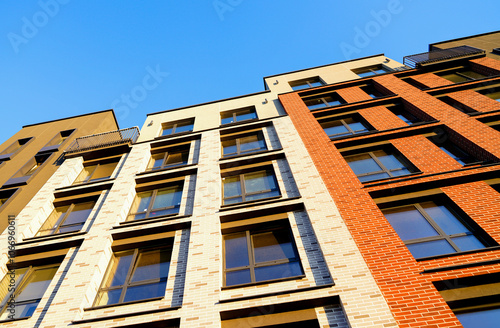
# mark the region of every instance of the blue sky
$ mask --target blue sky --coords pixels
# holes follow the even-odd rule
[[[1,117],[0,144],[24,125],[114,108],[121,128],[142,125],[148,113],[261,91],[264,87],[261,77],[381,53],[401,63],[403,56],[427,51],[429,43],[492,31],[500,29],[498,0],[471,1],[459,0],[362,0],[356,1],[314,0],[310,1],[282,0],[265,1],[257,0],[140,1],[54,0],[1,1],[0,6],[0,104]]]

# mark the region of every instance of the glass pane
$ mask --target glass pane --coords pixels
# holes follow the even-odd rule
[[[382,171],[381,167],[367,154],[361,154],[359,155],[351,156],[346,158],[346,160],[353,171],[357,176],[364,174],[372,172]]]
[[[459,75],[455,73],[447,73],[449,74],[445,74],[439,75],[443,78],[455,83],[462,82],[470,80],[469,79],[463,76]]]
[[[319,108],[326,107],[327,105],[323,100],[322,98],[318,98],[316,99],[312,99],[305,101],[306,106],[310,109],[314,109]]]
[[[163,296],[165,295],[166,281],[144,285],[129,287],[127,289],[123,302],[127,302],[145,299]]]
[[[9,288],[12,288],[12,284],[11,286],[10,283],[11,276],[7,273],[3,278],[1,281],[0,286],[0,304],[6,302],[6,298],[9,294],[10,293]],[[17,287],[27,270],[27,268],[21,268],[15,270],[15,279],[14,286]]]
[[[302,84],[300,84],[298,85],[292,86],[292,89],[295,91],[311,87],[306,83]]]
[[[163,165],[164,158],[165,154],[163,153],[158,154],[152,155],[151,161],[149,167],[154,170],[154,169],[158,169],[162,167]]]
[[[417,118],[412,115],[408,113],[404,112],[405,113],[397,113],[396,116],[402,120],[407,124],[410,125],[419,121]]]
[[[162,131],[162,136],[164,136],[172,134],[173,130],[173,126],[171,126],[164,128]]]
[[[152,191],[146,191],[148,192],[144,192],[138,193],[135,199],[131,209],[131,213],[144,212],[146,212],[151,200],[152,195]]]
[[[131,282],[135,282],[145,280],[158,278],[166,278],[168,275],[170,263],[170,257],[171,253],[169,249],[163,249],[148,252],[140,253],[138,258],[134,272],[132,276]]]
[[[249,265],[248,252],[247,241],[245,233],[238,233],[234,234],[228,235],[224,237],[225,265],[226,269],[240,267]]]
[[[104,287],[120,286],[124,284],[130,267],[133,256],[133,251],[128,251],[115,254],[110,266],[106,275]]]
[[[310,81],[311,88],[312,87],[321,86],[324,84],[319,81]]]
[[[232,139],[234,140],[228,140],[222,141],[223,152],[223,156],[232,155],[237,153],[236,139]]]
[[[225,205],[238,203],[243,201],[242,197],[237,197],[233,198],[225,199],[224,202]]]
[[[31,317],[34,312],[39,302],[40,301],[37,301],[28,303],[20,304],[16,304],[15,307],[15,312],[13,313],[8,312],[10,311],[4,310],[4,311],[0,317],[0,320],[6,320],[12,318],[16,318]]]
[[[182,188],[183,187],[179,186],[172,187],[158,190],[152,208],[151,216],[157,215],[152,211],[155,209],[160,209],[166,207],[176,206],[180,205],[182,194]]]
[[[114,162],[116,163],[111,163],[99,165],[97,169],[92,176],[90,181],[94,181],[106,179],[110,178],[115,168],[118,163]]]
[[[186,164],[188,159],[188,152],[186,151],[177,151],[179,152],[175,152],[169,153],[165,162],[165,167],[177,165]]]
[[[447,254],[456,252],[454,248],[445,240],[441,240],[433,241],[421,243],[408,245],[407,246],[409,250],[415,258],[419,258],[423,257],[434,256],[443,254]]]
[[[486,77],[485,75],[475,72],[471,70],[464,70],[460,72],[461,74],[473,79],[480,79]]]
[[[234,112],[225,112],[221,113],[221,124],[227,124],[232,123],[234,122],[233,113]]]
[[[420,204],[429,215],[439,226],[445,233],[449,235],[467,232],[469,231],[446,207],[442,205],[436,205],[433,201],[425,202]]]
[[[230,286],[235,285],[247,283],[251,282],[251,277],[249,268],[244,270],[226,272],[226,286]]]
[[[355,133],[365,132],[369,130],[360,122],[356,121],[355,120],[351,118],[346,118],[348,119],[344,119],[344,122],[349,125],[349,126]]]
[[[88,203],[84,203],[76,204],[66,218],[62,226],[75,224],[80,223],[84,223],[87,219],[89,216],[95,204],[94,202],[86,202]]]
[[[299,262],[292,262],[290,263],[286,263],[277,265],[267,266],[255,268],[255,277],[256,281],[262,281],[276,279],[291,277],[301,275],[303,274]]]
[[[98,296],[98,300],[95,305],[98,306],[118,303],[121,295],[122,289],[120,288],[121,289],[117,289],[106,291],[101,291]]]
[[[481,328],[498,328],[498,323],[500,316],[500,308],[495,308],[497,309],[492,309],[480,311],[470,312],[466,313],[456,314],[456,316],[464,328],[478,328],[478,323]]]
[[[386,218],[402,240],[410,240],[420,238],[435,236],[439,235],[437,232],[417,209],[412,205],[407,206],[391,209],[386,209],[382,211]]]
[[[263,139],[257,135],[253,135],[251,136],[243,137],[239,139],[240,141],[240,151],[241,153],[258,150],[265,149],[266,149],[265,144]]]
[[[491,92],[487,94],[484,94],[487,96],[492,99],[497,100],[495,101],[500,101],[500,91],[495,91],[497,92]]]
[[[378,174],[374,174],[358,177],[361,182],[370,181],[381,179],[388,178],[390,177],[388,173],[376,173]]]
[[[49,235],[53,233],[54,233],[54,229],[61,223],[61,221],[69,208],[69,206],[59,206],[61,207],[56,207],[53,212],[52,212],[44,223],[40,230],[37,234],[37,236]]]
[[[236,119],[237,121],[241,121],[245,120],[254,119],[258,117],[253,109],[248,109],[246,110],[241,110],[236,113]]]
[[[409,169],[405,168],[402,169],[392,170],[391,173],[393,176],[398,176],[410,174],[412,172]]]
[[[452,240],[458,247],[461,251],[465,251],[479,249],[484,248],[484,246],[482,242],[478,240],[475,236],[471,235],[470,235],[465,236],[452,238]]]
[[[28,276],[28,280],[26,284],[22,283],[24,284],[22,291],[18,294],[16,298],[16,302],[21,302],[23,301],[40,299],[49,285],[58,268],[59,267],[49,267],[51,268],[38,269]]]
[[[336,121],[329,122],[325,122],[321,124],[327,135],[331,137],[333,136],[338,137],[338,136],[347,135],[351,134],[351,132],[342,124],[340,120],[336,120]]]
[[[241,189],[241,185],[240,181],[239,176],[235,176],[237,177],[228,177],[223,179],[224,189],[224,198],[232,197],[234,196],[238,196],[242,194]]]
[[[254,193],[266,190],[273,190],[277,189],[277,185],[274,176],[270,173],[266,171],[260,171],[262,172],[249,173],[244,175],[245,181],[245,191],[248,195],[248,193]]]
[[[403,168],[405,167],[395,156],[391,154],[387,154],[385,151],[381,150],[377,151],[375,151],[374,154],[382,163],[388,170],[391,170],[399,168]]]
[[[175,133],[188,132],[193,130],[193,123],[189,122],[178,123],[174,131]]]
[[[296,257],[294,248],[290,239],[290,235],[288,231],[283,229],[252,235],[252,239],[254,250],[255,263],[294,258]]]
[[[74,184],[82,183],[86,182],[86,180],[95,169],[97,166],[98,165],[94,165],[92,166],[88,166],[83,168],[83,169],[75,181]]]

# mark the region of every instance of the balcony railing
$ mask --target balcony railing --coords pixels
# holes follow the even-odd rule
[[[464,46],[455,47],[447,49],[437,50],[429,52],[407,56],[403,57],[403,64],[412,68],[416,68],[430,64],[439,62],[444,61],[462,58],[473,57],[483,54],[486,54],[484,50],[464,45]]]
[[[138,127],[129,128],[120,130],[101,133],[83,137],[76,138],[73,142],[65,151],[66,154],[70,154],[72,153],[93,150],[113,146],[130,143],[134,143],[139,136],[139,131]]]

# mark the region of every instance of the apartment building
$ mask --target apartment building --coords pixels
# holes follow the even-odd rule
[[[118,124],[112,110],[105,111],[23,126],[21,130],[6,141],[0,145],[0,231],[4,231],[8,224],[8,216],[16,217],[23,210],[30,200],[53,174],[57,169],[62,158],[63,150],[77,138],[92,134],[118,129]]]
[[[0,326],[17,327],[359,327],[396,327],[397,323],[354,238],[332,197],[329,187],[278,99],[278,94],[360,78],[366,75],[392,71],[402,65],[381,55],[263,78],[266,91],[197,105],[148,114],[139,136],[136,128],[77,138],[64,153],[64,161],[15,219],[15,258],[2,257],[2,269]],[[9,234],[7,230],[0,237],[0,243],[8,244]],[[16,283],[15,291],[7,288],[12,278]]]
[[[361,79],[280,94],[279,99],[294,125],[391,310],[399,327],[498,327],[500,286],[500,216],[500,61],[486,56],[486,51],[469,46],[466,39],[460,39],[461,44],[455,47],[404,57],[404,64],[413,69],[368,76]]]

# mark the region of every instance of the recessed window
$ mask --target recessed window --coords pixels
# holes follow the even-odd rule
[[[182,196],[183,184],[179,183],[166,187],[137,193],[127,220],[130,221],[154,217],[176,214],[179,212],[180,205]]]
[[[425,201],[427,202],[418,203],[392,208],[382,210],[386,218],[415,258],[419,258],[472,250],[479,249],[486,247],[485,243],[478,237],[473,229],[467,224],[465,219],[452,210],[445,202]]]
[[[150,249],[135,249],[114,253],[108,268],[101,287],[98,293],[94,306],[99,306],[131,302],[164,296],[170,266],[171,256],[171,244],[163,247]]]
[[[235,233],[224,235],[225,271],[225,286],[231,286],[270,280],[274,280],[289,277],[299,276],[303,274],[299,258],[292,235],[289,227],[280,226],[263,229],[252,229]]]
[[[15,270],[15,285],[18,288],[12,288],[11,274],[7,273],[0,283],[0,287],[3,292],[3,296],[1,307],[0,320],[14,319],[27,317],[31,317],[43,296],[51,281],[57,271],[59,265],[50,265],[46,266],[17,268]],[[15,310],[12,314],[9,310],[8,306],[11,299],[15,299]]]
[[[353,70],[354,73],[361,77],[365,77],[375,75],[382,74],[390,72],[390,70],[381,65],[372,65],[374,66],[370,66],[357,69]]]
[[[326,95],[322,97],[316,97],[312,98],[304,99],[304,102],[306,105],[310,110],[327,107],[334,106],[346,103],[338,94],[334,93],[335,94]]]
[[[150,161],[149,166],[149,170],[156,170],[174,167],[184,165],[188,163],[189,153],[189,144],[188,146],[175,148],[170,149],[164,152],[153,154]]]
[[[327,120],[320,122],[321,127],[322,127],[327,135],[332,139],[338,138],[351,135],[367,132],[374,129],[358,115],[352,116],[334,120]]]
[[[268,169],[229,176],[223,178],[223,189],[224,205],[232,204],[268,198],[278,196],[280,195],[278,184],[274,173],[272,169]]]
[[[320,79],[319,77],[313,77],[309,78],[295,81],[288,82],[294,91],[310,88],[324,85],[324,84]]]
[[[221,140],[223,157],[227,157],[232,156],[241,155],[255,152],[265,150],[267,149],[263,134],[261,131],[240,135],[228,137],[225,137]]]
[[[354,155],[346,156],[345,159],[353,171],[359,179],[362,182],[395,177],[409,174],[414,171],[403,156],[391,149],[381,149]]]
[[[257,115],[255,109],[255,107],[246,107],[248,108],[244,108],[236,110],[223,112],[221,114],[221,125],[239,122],[248,120],[257,119]]]
[[[479,162],[479,160],[465,151],[461,148],[449,140],[447,137],[445,141],[440,141],[438,137],[431,137],[427,138],[432,142],[448,155],[462,165],[470,164]]]
[[[73,129],[71,130],[61,131],[54,136],[40,151],[41,152],[53,151],[57,151],[59,147],[75,130]]]
[[[0,190],[0,207],[8,201],[14,194],[17,190],[18,189],[8,189],[6,190]]]
[[[73,203],[69,205],[56,207],[49,216],[36,235],[37,236],[42,236],[80,231],[85,223],[95,205],[94,201],[91,202]]]
[[[368,85],[360,88],[372,98],[374,99],[377,98],[384,96],[384,94],[380,92],[372,85]]]
[[[493,88],[480,91],[482,94],[490,98],[499,102],[500,102],[500,87],[496,87],[498,88]]]
[[[452,98],[448,96],[445,96],[436,98],[451,106],[460,111],[464,113],[471,113],[476,112],[475,110]]]
[[[28,138],[20,139],[10,145],[1,152],[0,153],[0,161],[3,161],[8,160],[24,145],[33,138],[30,138],[32,137]]]
[[[95,182],[111,178],[112,175],[118,163],[117,161],[113,162],[107,163],[102,163],[91,165],[85,166],[73,184],[79,184]]]
[[[193,131],[194,123],[194,118],[190,119],[179,121],[168,123],[164,123],[162,126],[162,131],[161,135],[164,136],[176,134],[189,132]]]
[[[444,72],[440,72],[436,73],[435,74],[452,82],[456,83],[475,80],[480,79],[487,77],[487,76],[474,71],[473,70],[469,68],[464,67],[462,68],[455,69],[451,70],[448,70]]]

